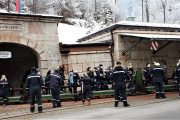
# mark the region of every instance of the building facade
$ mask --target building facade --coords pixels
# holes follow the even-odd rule
[[[61,47],[60,50],[62,58],[62,63],[65,67],[65,72],[66,78],[68,78],[68,74],[70,70],[77,71],[80,75],[85,72],[86,72],[88,67],[91,67],[91,70],[94,70],[94,67],[98,67],[100,65],[98,64],[103,64],[103,68],[106,69],[112,66],[111,57],[109,46],[109,43],[89,43],[87,44],[60,44]]]
[[[0,75],[5,74],[10,81],[12,82],[14,88],[15,87],[20,87],[21,82],[25,73],[32,67],[35,66],[39,68],[40,71],[44,76],[48,70],[49,69],[54,68],[58,68],[61,64],[62,63],[61,56],[59,50],[59,41],[58,36],[57,23],[61,22],[63,19],[63,17],[54,16],[34,15],[17,14],[5,13],[1,13],[0,16]],[[9,52],[9,57],[7,57],[8,55],[4,55],[8,53]]]
[[[127,63],[132,63],[133,67],[137,69],[137,68],[141,68],[142,69],[145,67],[146,63],[152,63],[156,61],[160,62],[166,69],[167,67],[167,77],[171,77],[174,70],[177,62],[180,57],[180,25],[160,24],[147,23],[129,22],[121,22],[113,25],[104,29],[98,31],[89,35],[78,40],[81,43],[100,43],[111,42],[112,48],[111,46],[113,53],[113,60],[114,64],[117,61],[121,61],[125,67],[129,64]],[[158,46],[157,51],[153,51],[150,49],[152,44],[152,41],[156,41],[158,42]]]

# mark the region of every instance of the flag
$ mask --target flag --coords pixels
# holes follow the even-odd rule
[[[22,13],[22,0],[19,0],[20,6],[20,13]]]
[[[159,45],[157,41],[152,40],[151,43],[151,50],[156,51],[158,50]]]
[[[16,12],[21,13],[22,13],[22,0],[16,0]]]
[[[20,12],[20,7],[19,0],[16,0],[16,12],[20,13],[18,12]]]

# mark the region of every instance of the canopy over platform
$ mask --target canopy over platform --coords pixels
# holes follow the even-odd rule
[[[147,33],[149,34],[145,33],[143,34],[135,33],[121,33],[118,35],[130,37],[136,37],[140,39],[137,41],[132,45],[127,48],[122,54],[123,55],[124,55],[130,50],[141,42],[141,41],[145,40],[149,40],[153,41],[151,40],[160,41],[167,41],[166,43],[161,46],[155,51],[153,51],[153,54],[155,54],[159,51],[167,46],[174,41],[180,41],[180,35],[178,34],[168,34],[170,35],[166,34],[151,34]],[[147,38],[145,39],[142,38]]]
[[[167,41],[180,41],[180,35],[175,35],[177,34],[172,35],[171,33],[171,35],[159,34],[144,34],[130,33],[120,33],[121,36],[128,36],[132,37],[145,38],[158,40]]]

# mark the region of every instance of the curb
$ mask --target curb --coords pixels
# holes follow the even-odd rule
[[[77,108],[85,107],[89,107],[90,106],[80,105],[77,105],[68,107],[60,108],[54,108],[45,110],[44,109],[42,113],[46,113],[55,111],[64,110],[72,109]],[[26,112],[24,113],[11,115],[3,117],[0,117],[0,119],[6,119],[15,117],[19,117],[24,116],[36,114],[42,114],[37,112],[32,113],[28,112]],[[114,100],[111,100],[107,101],[99,102],[91,104],[91,106],[100,105],[98,104],[103,104],[107,103],[114,102]],[[3,113],[7,115],[9,114],[5,113]]]

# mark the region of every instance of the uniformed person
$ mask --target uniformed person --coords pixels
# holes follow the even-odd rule
[[[104,71],[103,69],[103,65],[101,63],[98,67],[97,76],[97,82],[101,85],[98,87],[102,90],[108,89],[107,88],[107,83]]]
[[[154,67],[151,72],[153,81],[154,86],[155,84],[156,93],[156,97],[157,99],[162,98],[166,98],[163,88],[163,82],[165,73],[164,72],[163,68],[161,67],[160,63],[155,62],[154,65]]]
[[[98,78],[97,74],[98,76],[98,68],[96,67],[94,67],[94,77],[93,90],[94,90],[98,91],[100,88],[100,82],[99,82]]]
[[[82,103],[84,104],[87,99],[88,104],[87,102],[87,105],[90,105],[90,101],[91,89],[92,80],[91,79],[87,74],[83,74],[81,79],[82,89]]]
[[[4,102],[4,105],[5,107],[8,103],[8,95],[10,87],[9,81],[7,79],[5,75],[2,75],[0,81],[0,97],[2,97]]]
[[[117,60],[116,65],[113,70],[112,77],[112,79],[114,83],[115,100],[115,105],[113,106],[118,107],[118,104],[119,100],[124,102],[123,103],[124,107],[130,106],[129,105],[127,101],[126,88],[126,82],[127,80],[130,81],[130,77],[128,73],[124,70],[120,62],[118,61]]]
[[[43,109],[42,106],[42,102],[41,89],[44,85],[41,75],[37,74],[36,68],[34,67],[32,67],[31,70],[31,74],[27,76],[26,85],[26,89],[29,90],[30,94],[30,99],[31,97],[30,103],[31,107],[30,105],[30,112],[34,112],[35,108],[35,96],[38,104],[38,112],[41,113]]]
[[[77,72],[73,72],[73,71],[74,70],[70,71],[69,78],[68,82],[69,90],[72,94],[73,91],[74,95],[75,102],[77,102],[78,98],[77,93],[77,89],[80,77],[79,76]]]
[[[150,85],[152,85],[152,81],[151,70],[152,70],[151,65],[150,63],[147,63],[145,69],[144,67],[143,73],[145,80],[146,81],[145,86]]]
[[[63,65],[61,65],[58,70],[58,73],[63,77],[61,78],[65,79],[65,77],[64,73],[65,69]]]
[[[65,69],[64,65],[61,65],[59,68],[58,72],[62,79],[62,86],[61,84],[62,88],[61,86],[61,92],[65,91],[64,90],[64,83],[65,77],[64,73]]]
[[[179,92],[179,97],[180,95],[180,59],[179,62],[178,61],[177,66],[175,72],[175,76],[173,77],[177,77],[174,79],[177,80],[177,84]]]
[[[94,89],[95,81],[95,77],[94,73],[91,69],[91,67],[89,67],[87,68],[87,72],[88,78],[89,76],[92,82],[91,89],[92,91]]]
[[[60,94],[60,87],[62,84],[62,80],[63,78],[59,75],[58,70],[54,70],[53,73],[49,74],[46,78],[46,82],[45,80],[46,84],[47,87],[48,85],[51,90],[52,98],[52,100],[53,108],[57,107],[61,107]]]
[[[130,90],[131,95],[135,95],[136,94],[135,87],[135,82],[133,78],[134,74],[134,70],[132,65],[133,64],[129,63],[126,70],[127,71],[129,75],[131,80],[128,85],[128,87]]]
[[[105,71],[104,69],[105,77],[106,79],[109,84],[111,83],[111,77],[112,71],[112,67],[108,67]]]
[[[113,83],[111,79],[111,76],[113,69],[110,65],[104,72],[105,72],[105,76],[108,83],[108,90],[109,88],[113,90],[114,88],[113,87]]]
[[[44,91],[45,89],[45,94],[49,94],[50,93],[49,84],[48,82],[47,84],[47,77],[53,72],[50,70],[48,70],[47,74],[46,72],[45,80],[45,84]]]

